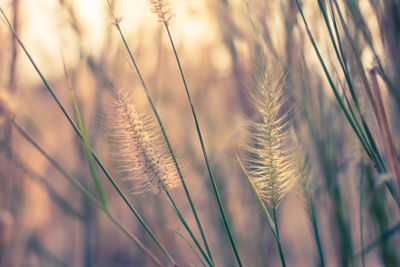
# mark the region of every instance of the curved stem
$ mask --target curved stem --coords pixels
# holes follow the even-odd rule
[[[166,189],[165,191],[164,191],[172,205],[173,210],[181,221],[187,231],[198,248],[204,258],[210,266],[214,266],[213,262],[210,259],[207,254],[206,254],[191,230],[186,221],[183,217],[175,203],[175,202],[170,194]]]
[[[200,143],[204,158],[212,185],[214,193],[216,197],[218,204],[219,209],[227,232],[234,252],[237,261],[240,267],[242,265],[231,231],[228,221],[226,217],[219,191],[216,184],[215,180],[212,174],[211,169],[203,140],[197,118],[187,85],[176,49],[173,40],[168,26],[167,21],[164,21],[164,25],[166,29],[179,69],[185,89],[190,106],[193,116]]]

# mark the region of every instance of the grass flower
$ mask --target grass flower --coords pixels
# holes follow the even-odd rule
[[[113,103],[113,126],[115,140],[118,148],[118,156],[122,163],[122,170],[127,176],[127,180],[133,181],[133,192],[138,193],[151,192],[156,193],[168,190],[178,185],[179,181],[179,177],[173,160],[165,147],[165,145],[156,130],[151,121],[141,114],[137,112],[132,100],[127,93],[120,91],[116,91]]]
[[[173,15],[169,6],[169,2],[165,0],[149,0],[149,2],[151,6],[151,11],[158,16],[158,19],[160,22],[168,24],[169,20],[173,17]]]
[[[294,150],[290,146],[290,137],[289,128],[291,111],[285,111],[287,99],[287,95],[284,89],[284,76],[281,74],[272,74],[268,71],[258,77],[256,86],[251,95],[252,102],[259,116],[258,121],[250,123],[251,135],[248,142],[245,146],[248,155],[244,162],[246,167],[247,172],[263,201],[273,208],[277,207],[284,196],[295,184],[299,175]]]
[[[273,72],[268,69],[257,78],[255,88],[250,95],[256,111],[259,116],[258,121],[250,123],[251,133],[249,140],[244,148],[247,152],[247,157],[244,161],[244,166],[238,157],[239,162],[249,181],[253,192],[257,199],[276,240],[281,260],[282,266],[286,267],[286,262],[280,238],[276,210],[281,200],[285,195],[295,184],[299,176],[297,165],[295,150],[290,147],[290,133],[289,128],[291,113],[286,107],[287,101],[287,95],[284,89],[284,82],[285,76],[277,72]],[[273,220],[271,217],[264,203],[265,202],[273,209]]]

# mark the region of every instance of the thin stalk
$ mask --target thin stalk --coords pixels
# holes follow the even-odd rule
[[[197,118],[191,98],[181,65],[171,34],[168,26],[167,21],[164,20],[164,24],[175,56],[185,89],[190,106],[191,110],[194,120],[201,147],[203,155],[212,184],[213,189],[217,200],[219,209],[227,232],[235,255],[237,261],[240,267],[242,266],[242,264],[232,235],[228,221],[226,217],[222,202],[219,191],[216,184],[215,180],[212,174],[210,165],[208,159],[204,143],[201,133]]]
[[[119,25],[118,20],[115,20],[115,25],[120,35],[126,49],[130,57],[136,71],[145,93],[152,110],[156,118],[161,130],[169,151],[172,157],[183,187],[187,198],[194,216],[205,246],[209,257],[213,261],[211,253],[199,218],[191,197],[188,189],[177,160],[175,154],[173,150],[160,117],[156,108],[153,102],[148,89],[143,79],[140,71],[138,67],[131,51],[128,45],[121,29]]]
[[[204,251],[200,244],[196,238],[188,225],[186,221],[183,217],[175,203],[175,202],[170,194],[167,190],[164,191],[172,206],[172,207],[175,213],[181,221],[185,228],[188,232],[192,239],[195,243],[202,255],[207,262],[210,266],[214,266],[213,262],[210,259]]]
[[[280,257],[282,264],[283,267],[286,267],[286,264],[283,251],[281,244],[279,232],[276,213],[276,209],[277,208],[273,207],[273,215],[274,221],[276,232],[277,238],[277,243],[279,251]]]
[[[65,64],[63,61],[64,65],[64,69],[68,87],[71,97],[73,103],[73,107],[77,118],[79,127],[82,134],[82,141],[83,141],[86,154],[88,161],[90,171],[98,194],[100,198],[102,204],[105,209],[107,209],[107,203],[104,192],[102,184],[97,172],[91,151],[90,152],[90,147],[85,128],[81,115],[80,111],[75,95],[74,90],[73,90]]]
[[[356,66],[358,67],[360,75],[369,99],[374,112],[374,114],[377,120],[378,120],[378,112],[376,104],[374,100],[372,92],[362,63],[359,51],[357,49],[350,35],[349,30],[344,20],[342,13],[338,4],[336,0],[333,0],[334,3],[337,11],[345,34],[347,39],[354,53],[356,61]]]
[[[49,197],[67,214],[78,219],[83,222],[85,217],[82,213],[71,206],[67,199],[60,195],[50,183],[43,177],[33,170],[28,166],[23,161],[17,154],[10,149],[9,153],[6,153],[8,157],[16,167],[30,179],[41,184],[46,191]]]
[[[377,160],[377,169],[383,172],[385,168],[378,150],[377,151],[376,145],[374,139],[371,134],[368,126],[361,111],[359,103],[350,76],[344,51],[342,45],[341,39],[339,33],[334,10],[332,2],[334,0],[329,0],[331,14],[336,35],[337,40],[340,50],[342,59],[340,57],[333,39],[328,21],[325,10],[322,4],[320,4],[320,8],[322,8],[326,24],[328,28],[331,35],[331,39],[335,47],[336,53],[338,58],[341,63],[342,68],[353,100],[356,106],[357,111],[361,119],[363,128],[359,125],[358,126],[362,132],[362,136],[367,139],[369,145],[372,149],[372,153]],[[355,119],[355,121],[358,125],[358,120],[354,114],[352,114]],[[366,91],[370,90],[368,87],[368,83],[366,86]],[[350,111],[352,111],[351,105],[349,104]],[[343,25],[344,29],[347,25]],[[356,56],[359,55],[355,52]],[[344,22],[342,19],[342,25]],[[350,38],[349,36],[346,37]],[[340,12],[340,10],[337,11]]]
[[[74,178],[69,175],[61,166],[59,163],[58,163],[38,145],[28,133],[24,130],[14,121],[12,121],[12,124],[17,130],[21,135],[26,140],[38,150],[52,165],[56,169],[84,195],[96,206],[101,209],[118,228],[127,235],[129,239],[130,239],[135,243],[152,259],[157,266],[163,266],[160,261],[149,249],[144,246],[142,242],[125,227],[121,223],[117,218],[112,215],[109,211],[105,209],[101,203],[88,191]]]
[[[354,53],[356,61],[356,64],[358,68],[360,73],[361,79],[363,83],[372,107],[374,111],[375,117],[379,126],[381,127],[379,117],[379,111],[376,103],[374,99],[370,84],[369,83],[361,59],[359,51],[358,51],[354,42],[350,35],[349,30],[344,20],[342,13],[338,4],[336,0],[333,0],[337,10],[343,29],[350,45]],[[381,172],[385,172],[385,168],[381,157],[377,148],[374,140],[369,131],[369,130],[363,118],[363,123],[365,126],[365,130],[366,130],[372,146],[372,148],[377,157],[378,166],[381,165],[383,166],[377,170]]]
[[[378,116],[382,130],[381,129],[388,151],[388,155],[390,159],[392,167],[393,173],[397,181],[397,185],[400,193],[400,167],[398,162],[397,155],[389,125],[387,118],[380,91],[381,91],[378,82],[376,75],[376,72],[373,68],[370,72],[372,83],[373,92],[375,97],[378,109]]]
[[[310,202],[311,217],[314,233],[316,241],[320,259],[321,265],[320,265],[321,267],[325,267],[325,263],[324,256],[322,248],[318,226],[316,214],[314,204],[312,197],[311,197],[309,202]]]
[[[363,231],[364,227],[363,216],[363,177],[364,169],[363,162],[362,160],[360,164],[361,168],[360,172],[361,172],[360,176],[359,195],[360,195],[359,200],[359,209],[360,219],[359,217],[360,225],[360,236],[361,248],[361,252],[362,266],[365,267],[365,261],[364,244],[364,240]]]
[[[34,68],[40,77],[42,81],[46,88],[49,92],[68,121],[81,140],[82,138],[82,134],[69,115],[64,107],[43,75],[31,56],[18,36],[11,25],[9,21],[1,7],[0,12],[2,15],[10,32],[13,34]],[[107,178],[134,215],[142,225],[152,238],[157,245],[169,259],[173,262],[174,261],[152,232],[133,206],[119,187],[114,179],[107,170],[96,154],[90,146],[90,150],[94,158],[99,166],[106,176]]]
[[[306,20],[299,0],[296,0],[297,5],[301,16],[305,26],[306,31],[312,44],[318,58],[330,85],[335,96],[341,108],[345,114],[346,118],[350,124],[364,149],[375,166],[378,166],[377,159],[373,155],[369,153],[370,149],[369,144],[365,142],[360,131],[356,126],[355,122],[354,122],[352,117],[349,112],[346,108],[344,103],[339,94],[337,88],[336,88],[327,68],[324,62],[317,46],[308,25],[307,20]]]
[[[196,256],[204,267],[206,267],[206,264],[205,264],[200,256],[192,245],[185,237],[185,236],[180,233],[176,230],[170,227],[167,227],[174,232],[184,240],[192,250],[195,254]]]
[[[250,184],[252,192],[256,197],[258,201],[264,215],[277,243],[278,248],[282,265],[284,267],[286,266],[284,255],[280,240],[277,224],[275,208],[274,206],[273,211],[273,220],[271,217],[262,199],[253,182],[249,176],[248,175],[239,157],[236,154],[236,156],[241,168]]]
[[[398,223],[390,229],[383,233],[380,237],[373,241],[368,245],[367,245],[363,251],[357,254],[359,257],[360,255],[361,254],[367,254],[370,252],[379,245],[390,238],[400,230],[400,223]]]

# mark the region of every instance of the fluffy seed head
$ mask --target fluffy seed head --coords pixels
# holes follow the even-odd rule
[[[168,23],[172,17],[172,12],[169,6],[169,2],[166,0],[149,0],[149,2],[151,6],[151,11],[158,16],[158,20],[163,23]]]
[[[163,143],[152,122],[137,112],[132,100],[125,92],[120,91],[116,91],[113,103],[113,121],[114,139],[118,149],[118,159],[121,163],[122,167],[122,172],[127,176],[127,180],[133,182],[132,192],[137,193],[151,192],[156,193],[169,189],[178,185],[179,181],[179,177],[173,160],[168,152],[165,148],[165,143]]]
[[[294,185],[299,175],[296,166],[296,159],[294,154],[294,150],[290,147],[289,128],[291,113],[284,108],[287,101],[287,95],[284,90],[284,82],[285,76],[281,74],[274,74],[269,71],[267,71],[257,78],[255,88],[250,95],[255,109],[259,116],[258,121],[250,123],[250,136],[244,148],[247,152],[247,156],[244,162],[248,173],[262,199],[273,208],[277,207],[284,196]]]

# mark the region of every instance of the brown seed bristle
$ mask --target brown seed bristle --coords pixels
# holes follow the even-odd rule
[[[121,91],[115,91],[113,127],[115,135],[114,136],[119,149],[118,152],[119,159],[122,164],[122,169],[128,176],[127,180],[133,181],[133,192],[138,193],[148,192],[148,191],[156,193],[175,187],[179,182],[179,177],[174,163],[169,153],[166,152],[165,146],[162,142],[161,139],[150,121],[146,121],[143,116],[138,113],[131,98],[125,93]]]

